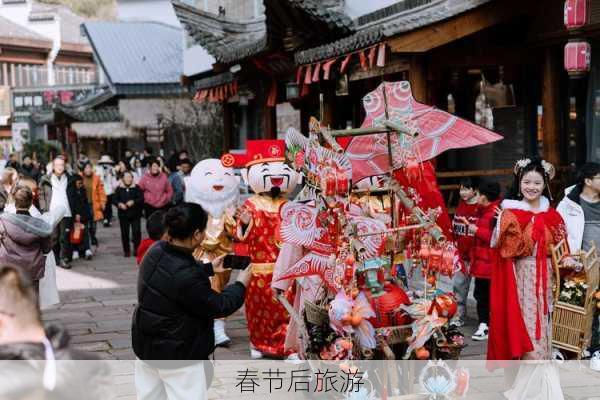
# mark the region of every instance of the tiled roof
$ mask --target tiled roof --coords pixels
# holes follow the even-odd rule
[[[295,53],[295,59],[298,64],[306,64],[342,55],[352,51],[367,47],[386,37],[391,37],[398,34],[426,26],[452,17],[485,4],[493,0],[404,0],[393,5],[361,17],[357,20],[362,22],[357,33],[350,36],[331,43]]]
[[[179,84],[183,68],[183,32],[179,29],[165,24],[154,22],[135,22],[86,22],[83,26],[98,59],[110,81],[113,85],[156,84]]]
[[[5,18],[0,16],[0,38],[16,39],[20,39],[40,41],[47,42],[51,49],[52,43],[48,38],[28,29]]]
[[[264,17],[249,21],[237,21],[229,19],[206,12],[177,0],[172,0],[178,18],[195,42],[203,47],[220,62],[229,63],[254,55],[266,49],[270,41],[270,36],[274,33],[269,31],[267,22]],[[339,37],[354,32],[354,23],[349,17],[334,7],[327,5],[333,1],[301,0],[270,0],[278,3],[278,7],[289,7],[299,10],[307,16],[307,21],[320,23]],[[265,2],[265,7],[270,8],[270,2]]]
[[[296,53],[295,58],[296,63],[301,64],[305,64],[326,59],[332,57],[339,56],[351,51],[361,49],[377,43],[384,37],[381,26],[375,26],[370,28],[360,31],[352,35],[334,42]]]
[[[323,1],[311,0],[287,0],[291,5],[304,11],[316,19],[324,22],[332,29],[341,29],[348,32],[353,31],[354,25],[352,20],[348,16],[343,13],[326,6]]]
[[[109,106],[96,109],[90,109],[80,110],[65,106],[58,106],[57,108],[73,119],[80,122],[118,122],[122,120],[117,106]]]
[[[89,45],[87,38],[81,34],[80,26],[86,21],[86,18],[76,14],[67,6],[55,4],[48,4],[33,2],[29,18],[32,21],[47,20],[54,20],[58,15],[60,26],[62,42],[72,44]]]
[[[178,1],[173,1],[174,9],[179,20],[196,43],[203,47],[218,61],[225,63],[253,55],[265,49],[267,45],[266,27],[263,19],[248,22],[240,22],[229,20],[201,10]]]

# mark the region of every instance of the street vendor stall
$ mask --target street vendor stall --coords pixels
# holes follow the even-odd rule
[[[293,306],[280,296],[297,327],[287,334],[300,334],[299,352],[306,359],[329,360],[408,359],[457,359],[464,345],[463,335],[448,323],[458,308],[453,294],[442,292],[436,284],[440,275],[452,276],[461,265],[450,236],[449,221],[429,160],[448,149],[474,146],[499,140],[501,136],[437,109],[416,102],[412,96],[409,82],[385,82],[363,99],[367,117],[360,129],[332,131],[312,118],[308,138],[291,128],[286,137],[287,155],[295,168],[305,176],[305,186],[296,200],[282,207],[280,232],[283,244],[273,281],[297,280],[296,299]]]

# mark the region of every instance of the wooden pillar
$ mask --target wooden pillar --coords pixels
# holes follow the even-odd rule
[[[412,93],[415,99],[420,102],[427,103],[427,67],[423,56],[419,55],[415,55],[410,58],[409,80],[411,85]]]
[[[230,151],[232,142],[234,143],[233,137],[234,131],[233,133],[232,109],[231,105],[226,101],[225,101],[222,108],[223,118],[223,128],[222,153],[226,153]]]
[[[560,95],[559,91],[560,67],[556,54],[550,46],[544,50],[542,73],[542,85],[543,125],[543,158],[556,166],[560,165],[561,158],[560,155]]]
[[[277,130],[276,111],[276,107],[270,107],[266,105],[266,99],[263,105],[263,111],[262,115],[263,119],[263,139],[277,139]]]
[[[321,122],[323,126],[328,126],[334,129],[335,120],[334,115],[334,110],[335,94],[331,92],[332,91],[327,87],[322,95],[323,99],[323,105],[322,120]],[[319,97],[319,103],[321,100],[321,93]]]

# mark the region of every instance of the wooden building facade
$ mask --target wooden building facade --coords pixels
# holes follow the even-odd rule
[[[482,104],[476,106],[479,94],[484,93],[491,112],[486,118],[490,127],[506,138],[494,144],[471,149],[450,151],[437,158],[438,171],[454,171],[440,174],[450,178],[466,175],[509,175],[516,158],[537,154],[566,169],[600,157],[600,140],[593,142],[595,130],[600,131],[600,122],[590,118],[590,107],[595,104],[600,119],[600,66],[592,61],[592,74],[573,79],[563,68],[563,49],[568,40],[574,37],[563,25],[564,1],[506,0],[415,0],[398,2],[353,19],[344,14],[344,1],[309,2],[289,0],[279,1],[265,0],[265,19],[253,22],[251,33],[220,18],[174,1],[176,13],[193,40],[207,49],[218,60],[211,72],[188,78],[188,84],[195,85],[197,101],[222,101],[225,105],[225,148],[242,148],[245,138],[272,138],[277,136],[276,113],[279,104],[288,103],[299,113],[300,129],[306,133],[309,116],[320,116],[324,123],[336,129],[359,126],[363,119],[362,97],[383,81],[410,80],[415,99],[449,111],[469,120],[476,120]],[[600,31],[600,2],[590,2],[590,22],[575,35],[593,41]]]

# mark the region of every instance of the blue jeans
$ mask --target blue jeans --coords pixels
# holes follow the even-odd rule
[[[470,286],[472,278],[470,274],[466,274],[461,270],[454,275],[453,280],[453,290],[455,294],[458,308],[456,316],[453,318],[455,319],[463,321],[466,315],[467,311],[467,302],[469,291]],[[469,265],[468,264],[466,270],[469,270]]]

